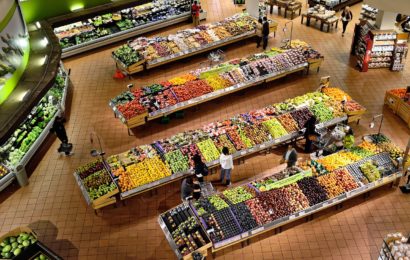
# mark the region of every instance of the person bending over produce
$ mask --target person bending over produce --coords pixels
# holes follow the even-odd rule
[[[227,147],[223,147],[222,152],[219,159],[221,167],[220,183],[221,182],[222,184],[225,177],[226,175],[226,186],[230,186],[231,182],[231,172],[234,167],[233,164],[233,160],[232,155],[229,154],[229,150]]]
[[[287,168],[289,168],[295,166],[297,161],[298,156],[296,151],[293,147],[292,144],[289,144],[286,152],[283,156],[283,159],[286,164],[287,162]]]
[[[305,145],[305,152],[309,153],[312,152],[312,146],[314,138],[317,135],[316,130],[316,126],[317,120],[315,116],[313,116],[306,122],[304,127],[306,128],[305,137],[306,142]]]
[[[181,199],[183,202],[192,198],[192,194],[194,190],[193,187],[193,181],[192,177],[188,177],[183,180],[181,186]]]

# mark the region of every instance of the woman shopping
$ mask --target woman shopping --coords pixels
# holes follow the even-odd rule
[[[229,150],[227,147],[223,147],[222,152],[219,159],[221,167],[220,183],[221,182],[222,184],[226,175],[226,186],[230,186],[231,182],[231,172],[234,166],[233,165],[233,160],[232,155],[229,154]]]
[[[348,6],[346,6],[342,12],[341,17],[342,22],[343,26],[342,37],[344,37],[344,34],[346,30],[348,23],[353,19],[353,15]]]

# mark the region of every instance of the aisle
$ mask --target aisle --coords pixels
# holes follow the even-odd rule
[[[137,86],[157,82],[199,67],[199,63],[205,61],[205,55],[150,71],[143,75],[137,75],[134,80],[113,81],[114,64],[109,54],[116,46],[65,60],[65,66],[72,69],[71,78],[75,87],[70,121],[67,125],[68,135],[74,145],[74,156],[67,158],[56,155],[58,145],[56,141],[30,178],[30,185],[6,197],[4,193],[0,195],[0,235],[16,226],[29,225],[39,234],[40,239],[66,259],[173,259],[174,255],[170,249],[156,221],[158,214],[180,203],[178,183],[158,189],[158,195],[147,194],[128,200],[125,207],[105,209],[103,217],[97,217],[91,209],[87,208],[72,175],[75,168],[91,160],[89,153],[92,148],[89,134],[95,131],[100,137],[107,155],[124,151],[134,145],[149,143],[157,139],[167,137],[184,130],[197,128],[208,122],[226,118],[235,114],[268,105],[316,89],[321,76],[331,75],[332,84],[340,87],[368,109],[367,117],[354,129],[360,134],[368,131],[367,125],[372,114],[381,113],[385,90],[394,87],[405,87],[410,81],[410,66],[408,62],[404,73],[394,73],[387,70],[371,70],[366,73],[359,73],[352,65],[349,54],[354,24],[349,25],[347,34],[342,39],[340,27],[335,33],[323,33],[318,29],[300,24],[300,16],[294,20],[294,38],[306,41],[325,56],[325,62],[318,75],[312,72],[309,76],[296,76],[273,82],[268,88],[258,88],[201,105],[199,111],[188,110],[184,119],[172,121],[168,126],[154,122],[138,130],[135,137],[128,136],[125,127],[114,117],[108,105],[108,100],[123,91],[131,81]],[[410,197],[387,189],[378,192],[367,201],[338,211],[333,211],[310,222],[301,224],[276,235],[269,233],[245,248],[233,247],[217,254],[217,259],[294,259],[320,257],[324,259],[369,259],[377,253],[383,236],[389,232],[410,230]],[[233,182],[270,170],[278,164],[281,150],[271,155],[254,157],[236,167],[233,176]],[[208,11],[208,22],[214,22],[241,11],[243,7],[235,7],[230,0],[203,0],[203,8]],[[410,131],[398,117],[386,110],[386,115],[383,130],[396,143],[404,146],[410,136]],[[251,40],[225,48],[227,59],[243,56],[260,51]],[[164,29],[152,35],[165,35],[191,25],[183,24],[175,27]],[[279,30],[276,39],[270,39],[270,46],[279,46],[284,34]],[[272,17],[280,22],[279,29],[288,21],[276,15]],[[359,16],[360,4],[353,8],[355,19]]]

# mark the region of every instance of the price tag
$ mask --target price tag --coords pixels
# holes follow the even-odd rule
[[[241,150],[240,155],[244,155],[248,152],[245,151],[242,151]]]
[[[191,104],[195,102],[191,100],[188,100],[188,104]]]
[[[291,220],[295,218],[296,216],[295,215],[291,215],[290,217],[289,215],[289,220]]]
[[[328,202],[324,202],[323,205],[324,207],[328,205],[329,203]]]
[[[300,211],[299,214],[299,216],[303,216],[307,213],[304,211]]]
[[[261,228],[256,229],[251,232],[252,235],[260,232],[264,230],[264,227],[259,227]]]
[[[263,144],[261,145],[260,146],[261,149],[265,148],[265,144]]]
[[[249,236],[249,233],[243,233],[241,236],[241,238],[245,238]]]
[[[249,152],[254,152],[255,150],[256,149],[253,148],[249,149]]]

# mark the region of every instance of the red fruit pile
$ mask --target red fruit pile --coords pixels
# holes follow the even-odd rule
[[[271,217],[270,216],[262,207],[258,198],[254,198],[247,201],[245,203],[248,207],[253,217],[259,225],[263,225],[272,221]]]
[[[305,126],[305,124],[313,115],[309,109],[307,108],[302,108],[304,109],[293,111],[292,110],[291,115],[296,122],[297,122],[300,129],[303,129]]]
[[[296,122],[291,115],[292,114],[287,113],[279,116],[278,119],[280,122],[284,127],[287,131],[289,133],[295,132],[299,130],[298,126]]]
[[[194,80],[196,81],[191,81],[184,84],[186,85],[172,87],[172,89],[178,99],[179,103],[193,98],[198,97],[211,92],[213,91],[212,87],[207,84],[204,80]]]
[[[355,111],[364,110],[364,109],[361,105],[356,102],[352,100],[348,101],[347,101],[345,105],[345,109],[348,111]]]
[[[263,207],[265,211],[269,213],[272,220],[275,220],[289,215],[293,213],[291,210],[292,208],[289,202],[289,200],[288,193],[286,192],[282,189],[276,189],[274,190],[273,190],[261,193],[258,197],[259,201],[261,201],[262,207]]]
[[[136,99],[134,100],[129,102],[125,104],[118,105],[117,107],[124,117],[124,118],[128,120],[138,115],[145,113],[146,111],[145,107],[144,107],[140,104],[138,99]]]
[[[233,143],[237,151],[241,150],[246,149],[246,146],[242,141],[240,137],[235,129],[229,129],[226,131],[230,139]]]

